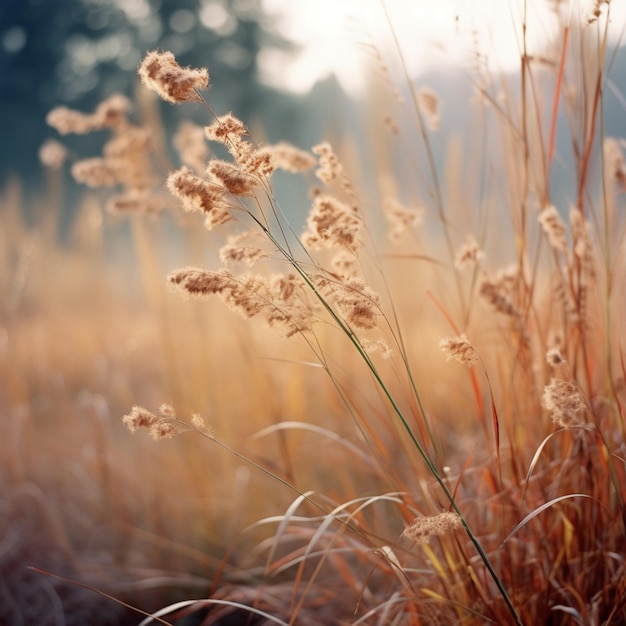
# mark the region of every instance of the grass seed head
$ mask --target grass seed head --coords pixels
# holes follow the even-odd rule
[[[225,206],[224,197],[225,189],[223,186],[213,183],[193,174],[185,165],[169,175],[167,181],[167,189],[181,201],[185,210],[190,211],[198,211],[206,213],[210,213],[217,208],[223,210]]]
[[[447,360],[455,359],[460,363],[470,367],[476,365],[479,360],[478,354],[464,333],[456,337],[445,338],[440,340],[439,345],[442,351],[446,354]]]
[[[301,238],[305,245],[313,249],[335,247],[343,248],[354,253],[362,246],[360,234],[362,225],[360,217],[354,210],[330,195],[322,194],[315,197],[307,222],[307,229]]]
[[[447,535],[452,533],[462,527],[462,523],[457,513],[451,512],[443,512],[437,515],[417,517],[403,532],[402,535],[411,539],[418,544],[423,544],[427,543],[434,537]]]
[[[207,171],[211,178],[230,193],[236,196],[253,196],[255,187],[258,185],[258,180],[237,166],[225,161],[214,159],[208,163]]]
[[[544,407],[549,412],[554,423],[564,428],[582,425],[587,411],[587,404],[583,395],[579,388],[574,382],[553,378],[550,382],[544,389],[542,398]]]
[[[123,423],[133,432],[138,429],[143,428],[147,429],[151,437],[156,440],[171,438],[189,429],[177,421],[174,411],[167,405],[162,405],[159,411],[159,415],[154,414],[142,407],[138,406],[132,407],[131,412],[123,417]]]
[[[538,219],[544,232],[547,236],[550,245],[553,249],[561,252],[565,252],[567,245],[566,234],[566,230],[562,220],[555,206],[549,205],[540,212]]]
[[[197,91],[209,88],[209,77],[207,68],[194,69],[187,67],[183,68],[177,62],[172,52],[160,52],[156,50],[148,53],[139,67],[138,72],[143,84],[149,89],[156,92],[163,99],[172,103],[178,103],[188,101],[202,101]]]
[[[484,254],[478,243],[473,235],[467,235],[464,242],[455,255],[455,266],[460,270],[469,268],[470,269],[478,265],[484,256]]]

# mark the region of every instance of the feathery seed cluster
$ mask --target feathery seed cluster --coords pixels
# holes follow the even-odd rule
[[[442,536],[450,534],[462,527],[462,521],[456,513],[450,511],[431,516],[424,516],[418,517],[403,531],[402,535],[413,540],[419,544],[426,544],[434,537]]]
[[[198,91],[207,89],[209,85],[209,76],[206,68],[194,69],[181,67],[176,61],[174,55],[170,52],[160,52],[156,50],[147,54],[139,68],[139,74],[144,85],[155,92],[163,99],[172,103],[179,103],[187,101],[203,101]]]

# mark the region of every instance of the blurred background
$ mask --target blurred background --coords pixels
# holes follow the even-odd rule
[[[461,131],[467,124],[466,110],[454,104],[469,99],[473,87],[459,69],[515,74],[519,65],[519,42],[515,32],[522,18],[522,5],[527,4],[531,51],[539,55],[556,35],[555,2],[541,0],[526,3],[464,0],[452,0],[433,6],[432,2],[396,0],[381,2],[286,0],[4,0],[0,5],[0,133],[3,148],[0,152],[0,189],[16,174],[30,194],[38,191],[43,173],[36,154],[44,141],[56,134],[44,123],[47,111],[61,105],[91,112],[98,102],[115,91],[132,96],[137,86],[136,68],[146,51],[156,48],[173,51],[182,65],[209,66],[213,86],[208,99],[218,113],[232,111],[253,127],[258,126],[270,142],[285,138],[303,147],[356,130],[380,103],[405,81],[393,37],[398,39],[410,78],[429,85],[442,97],[442,134]],[[615,95],[606,113],[608,135],[624,116],[623,85],[608,84]],[[184,116],[206,121],[206,114],[196,108],[162,106],[165,122],[171,125]],[[612,28],[617,43],[626,20],[624,3],[612,2]],[[626,77],[623,53],[613,60],[612,82]],[[588,11],[592,3],[582,0],[580,11]],[[90,156],[89,150],[81,147],[77,156]]]

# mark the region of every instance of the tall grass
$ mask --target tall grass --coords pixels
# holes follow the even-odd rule
[[[132,212],[132,235],[153,316],[141,322],[154,328],[164,366],[155,385],[142,386],[121,412],[129,429],[146,428],[155,439],[175,438],[154,475],[137,480],[144,499],[121,505],[115,457],[135,445],[143,463],[153,463],[160,450],[119,436],[97,461],[107,502],[135,533],[145,514],[155,549],[187,524],[192,546],[223,557],[221,562],[191,556],[178,562],[204,574],[201,591],[185,603],[163,598],[162,609],[141,623],[177,622],[193,615],[197,623],[338,624],[619,624],[625,619],[624,417],[623,412],[625,368],[622,348],[624,197],[625,170],[619,140],[604,136],[602,113],[610,73],[605,14],[587,21],[561,14],[561,35],[540,59],[529,56],[522,36],[519,86],[480,72],[472,75],[477,95],[474,111],[489,138],[469,147],[472,164],[485,164],[471,183],[452,148],[446,170],[435,158],[439,104],[434,93],[412,87],[406,127],[377,146],[379,168],[364,191],[353,182],[352,163],[326,141],[307,151],[283,144],[257,145],[240,119],[213,111],[202,94],[209,82],[207,70],[180,67],[171,53],[150,52],[139,69],[144,84],[170,102],[205,107],[207,127],[184,126],[174,140],[182,165],[171,169],[152,132],[129,121],[130,102],[113,96],[90,115],[59,108],[48,119],[61,132],[111,131],[102,156],[73,163],[74,177],[91,186],[118,186],[108,205],[114,212]],[[271,182],[276,168],[304,176],[311,184],[311,208],[303,231],[295,229]],[[172,212],[188,230],[179,253],[186,265],[169,271],[164,291],[161,223],[172,224],[162,211]],[[569,155],[557,153],[565,118],[571,148],[570,206],[556,206],[553,172]],[[417,164],[421,191],[407,207],[402,182],[386,165],[398,157]],[[142,554],[133,536],[119,546],[119,553]],[[164,562],[172,588],[185,586],[182,576]],[[225,317],[211,296],[221,299],[243,319]],[[150,518],[156,508],[168,523]],[[209,153],[207,139],[221,157]]]

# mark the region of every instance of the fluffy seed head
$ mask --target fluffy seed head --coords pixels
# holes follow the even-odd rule
[[[546,409],[551,415],[553,422],[562,427],[566,428],[583,424],[587,409],[587,405],[584,397],[578,386],[574,382],[553,378],[549,384],[544,388],[543,398],[543,404]]]
[[[317,161],[310,153],[285,142],[283,142],[267,147],[274,165],[276,168],[293,173],[305,171],[314,167]]]
[[[131,107],[130,101],[124,96],[120,94],[113,94],[98,105],[94,113],[84,113],[64,107],[58,107],[50,111],[46,118],[46,122],[62,134],[86,134],[98,130],[116,127],[127,122],[127,114]]]
[[[439,345],[442,351],[446,354],[447,360],[454,359],[461,363],[470,367],[476,365],[479,360],[478,354],[464,333],[456,337],[445,338],[440,340]]]
[[[498,276],[494,278],[486,275],[482,278],[479,288],[479,293],[489,304],[495,311],[509,317],[519,318],[520,314],[509,293],[507,287],[508,280],[504,277]]]
[[[225,161],[214,159],[209,162],[207,170],[212,179],[218,183],[230,193],[236,196],[250,196],[254,195],[254,189],[258,182],[254,177],[247,173],[237,166]]]
[[[217,117],[215,122],[204,129],[205,135],[210,141],[214,141],[226,144],[249,134],[247,128],[243,122],[230,113]]]
[[[183,291],[196,296],[203,296],[222,293],[234,280],[232,275],[227,270],[213,271],[209,271],[193,267],[189,267],[174,271],[168,275],[168,282]]]
[[[252,143],[247,143],[241,142],[234,154],[236,160],[238,164],[245,172],[258,177],[271,175],[276,168],[271,149],[268,147],[264,147],[257,149],[253,149]]]
[[[563,356],[559,348],[550,348],[546,353],[546,359],[547,363],[553,367],[559,366],[560,365],[566,363],[566,359]]]
[[[46,117],[46,123],[57,130],[61,134],[67,134],[71,133],[78,134],[86,134],[98,129],[93,115],[85,114],[62,106],[57,107],[50,111]]]
[[[403,532],[402,535],[411,539],[419,544],[424,544],[429,542],[431,538],[452,533],[462,527],[461,521],[458,515],[453,512],[443,512],[434,516],[417,517]]]
[[[220,185],[214,184],[195,175],[185,166],[169,175],[167,181],[167,187],[170,192],[181,200],[186,211],[198,211],[209,213],[216,209],[224,209],[225,204],[224,199],[224,195],[225,189]]]
[[[342,173],[343,169],[329,142],[322,142],[312,148],[313,153],[319,156],[319,167],[314,174],[323,182],[327,184],[339,177]]]
[[[225,264],[236,262],[252,266],[265,255],[263,249],[257,245],[253,245],[250,243],[256,235],[256,231],[249,231],[235,235],[229,237],[226,244],[219,250],[220,260]]]
[[[459,269],[473,268],[483,259],[484,254],[475,238],[471,235],[467,235],[464,243],[457,252],[455,258],[455,266]]]
[[[204,226],[206,230],[210,231],[219,226],[235,220],[235,219],[231,213],[226,207],[216,206],[205,216],[204,222]]]
[[[565,252],[567,244],[566,237],[566,232],[565,227],[555,206],[549,205],[541,211],[538,218],[544,232],[547,236],[549,242],[553,249]]]
[[[332,247],[340,247],[354,253],[363,245],[360,238],[361,222],[359,216],[355,211],[332,196],[322,194],[316,197],[307,221],[307,230],[302,236],[303,243],[311,248]]]
[[[97,157],[77,161],[70,169],[75,180],[85,184],[90,187],[113,186],[121,182],[119,173],[107,160]]]
[[[156,440],[171,438],[181,433],[189,430],[189,428],[177,420],[174,411],[167,405],[162,405],[159,411],[159,415],[154,414],[142,407],[138,406],[132,407],[131,412],[123,417],[122,422],[133,432],[141,427],[147,429],[151,437]]]
[[[332,281],[325,277],[319,275],[315,280],[316,285],[325,298],[335,304],[348,324],[356,328],[367,330],[375,328],[380,314],[380,298],[361,278],[355,277],[342,282]]]
[[[236,277],[227,270],[209,271],[196,268],[185,268],[171,273],[168,277],[169,282],[188,294],[202,296],[214,294],[219,296],[235,311],[245,318],[261,317],[271,326],[279,326],[287,337],[311,328],[314,312],[307,299],[303,296],[302,279],[295,274],[266,276],[249,274]]]
[[[199,101],[202,99],[196,91],[209,88],[209,76],[206,68],[194,69],[188,67],[184,68],[177,63],[174,56],[171,52],[160,52],[156,50],[148,53],[139,67],[138,72],[144,85],[158,94],[164,100],[174,103],[189,101]]]
[[[110,96],[98,105],[94,113],[94,118],[98,123],[100,128],[112,128],[122,124],[126,124],[127,120],[127,116],[132,107],[130,100],[125,96],[118,93]]]

